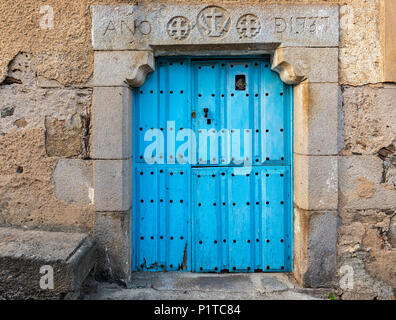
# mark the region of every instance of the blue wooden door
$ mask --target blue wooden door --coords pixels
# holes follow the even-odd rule
[[[292,88],[282,83],[277,74],[270,70],[268,58],[220,59],[162,58],[157,60],[156,72],[150,75],[144,85],[134,92],[134,135],[133,270],[166,271],[222,272],[292,271]]]

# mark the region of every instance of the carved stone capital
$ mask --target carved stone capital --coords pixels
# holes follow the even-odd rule
[[[153,53],[150,51],[95,51],[95,58],[94,85],[96,87],[107,87],[124,86],[137,87],[141,86],[144,82],[148,73],[153,72],[155,68],[154,57]]]
[[[282,81],[287,84],[291,85],[295,85],[300,83],[305,80],[306,80],[306,76],[298,72],[301,71],[296,69],[295,66],[293,54],[289,51],[294,48],[277,48],[272,58],[271,69],[275,71],[279,74]]]
[[[307,79],[309,82],[322,83],[338,83],[338,48],[322,48],[300,47],[280,47],[276,49],[272,59],[272,70],[278,72],[282,80],[287,84],[296,85]]]

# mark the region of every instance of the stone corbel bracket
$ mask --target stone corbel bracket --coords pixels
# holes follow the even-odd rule
[[[149,51],[95,51],[94,83],[95,87],[109,87],[122,86],[137,87],[141,86],[144,82],[148,73],[155,71],[155,65],[153,52]]]
[[[299,63],[294,63],[294,59],[295,60],[290,51],[289,48],[277,48],[272,56],[271,69],[279,74],[282,81],[287,84],[291,85],[295,85],[301,83],[308,78],[300,72],[304,71],[300,69],[302,68],[298,68]]]

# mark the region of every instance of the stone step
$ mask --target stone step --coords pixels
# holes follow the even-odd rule
[[[71,233],[28,230],[4,227],[0,227],[0,299],[76,299],[79,295],[81,284],[95,265],[96,257],[96,244],[89,235],[80,233]]]
[[[314,300],[322,298],[326,299],[331,289],[325,289],[324,294],[317,292],[300,292],[302,289],[298,287],[293,278],[292,274],[284,273],[267,273],[219,274],[180,272],[137,272],[132,274],[131,282],[128,284],[128,288],[122,287],[114,283],[97,283],[91,282],[91,290],[85,291],[84,300],[291,300]]]

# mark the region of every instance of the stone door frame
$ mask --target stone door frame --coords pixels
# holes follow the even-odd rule
[[[98,262],[98,271],[105,272],[108,277],[129,282],[131,278],[132,240],[131,216],[132,198],[132,118],[133,99],[132,88],[142,86],[148,73],[155,71],[155,56],[172,55],[201,55],[208,56],[269,54],[271,58],[271,69],[278,72],[283,82],[294,86],[294,241],[293,274],[300,285],[306,287],[329,287],[333,285],[336,275],[338,208],[338,156],[341,118],[339,108],[338,65],[338,47],[333,45],[319,47],[312,45],[291,45],[287,43],[255,43],[256,50],[252,50],[252,43],[224,43],[219,50],[218,44],[198,44],[160,45],[152,46],[151,50],[115,50],[111,47],[105,50],[95,50],[93,103],[92,110],[91,155],[94,165],[94,204],[95,216],[94,237],[102,249]]]

